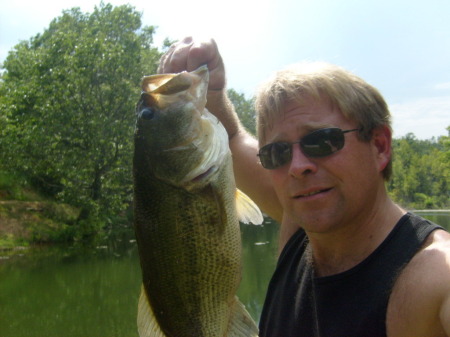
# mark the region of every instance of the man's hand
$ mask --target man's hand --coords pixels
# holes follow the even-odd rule
[[[242,126],[227,95],[225,70],[224,63],[214,40],[194,41],[192,37],[187,37],[172,45],[167,52],[161,59],[158,71],[160,73],[178,73],[184,71],[193,71],[199,67],[206,64],[209,71],[209,82],[206,108],[220,120],[227,131],[230,141],[230,147],[233,154],[234,172],[237,186],[255,201],[262,210],[276,220],[281,222],[282,210],[267,173],[258,162],[257,157],[258,143]]]
[[[218,49],[216,42],[212,39],[201,41],[196,41],[191,37],[187,37],[178,42],[173,44],[160,60],[160,64],[158,68],[158,73],[176,73],[184,71],[192,71],[203,65],[207,64],[210,75],[208,91],[209,90],[219,91],[225,89],[226,83],[225,70],[223,61]]]
[[[242,128],[233,106],[227,96],[226,87],[226,80],[224,63],[218,49],[216,42],[212,39],[199,41],[194,41],[193,37],[187,37],[178,42],[173,44],[161,59],[158,69],[158,73],[178,73],[184,71],[193,71],[203,65],[207,65],[209,72],[209,79],[206,108],[220,120],[226,129],[231,140]]]

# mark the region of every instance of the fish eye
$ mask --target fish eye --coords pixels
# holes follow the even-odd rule
[[[140,118],[144,119],[145,120],[151,120],[153,119],[155,114],[155,110],[149,107],[145,107],[140,113]]]

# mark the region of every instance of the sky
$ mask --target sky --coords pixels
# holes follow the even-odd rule
[[[105,0],[113,5],[129,4],[142,13],[143,25],[156,26],[155,43],[159,48],[166,37],[173,40],[192,35],[198,38],[215,38],[227,69],[228,87],[245,94],[247,98],[252,97],[259,84],[276,71],[290,64],[305,60],[334,63],[351,71],[379,89],[387,101],[393,116],[394,137],[399,138],[411,132],[419,139],[429,139],[449,134],[446,129],[450,123],[450,0],[444,0],[249,0],[128,0]],[[28,40],[48,27],[52,19],[60,16],[63,10],[79,6],[83,12],[92,12],[94,6],[101,3],[90,0],[0,0],[0,63],[4,61],[10,51],[20,40]]]

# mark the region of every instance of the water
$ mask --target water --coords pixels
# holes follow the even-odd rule
[[[121,234],[106,246],[99,246],[93,249],[79,249],[64,247],[38,247],[20,257],[0,258],[0,337],[61,337],[137,337],[136,325],[137,303],[140,290],[140,270],[135,242],[132,233],[129,231]],[[267,285],[275,266],[277,253],[277,225],[268,221],[262,226],[242,225],[244,264],[244,273],[238,295],[253,317],[258,320],[263,302]],[[440,213],[427,212],[419,214],[450,229],[450,212]]]

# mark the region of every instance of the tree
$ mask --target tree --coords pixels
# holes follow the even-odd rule
[[[409,133],[404,137],[393,140],[393,176],[388,185],[390,193],[394,199],[404,205],[405,207],[418,209],[423,208],[437,208],[450,206],[448,198],[450,185],[449,175],[450,167],[449,155],[450,151],[448,137],[439,137],[438,142],[434,138],[431,140],[418,140],[413,134]]]
[[[243,125],[251,134],[256,135],[256,121],[255,117],[256,113],[254,107],[254,99],[247,100],[244,95],[237,92],[233,89],[229,89],[227,92],[229,97],[233,104],[235,108],[237,114]]]
[[[132,143],[135,119],[134,109],[140,93],[139,88],[140,77],[146,74],[154,73],[161,54],[153,45],[154,27],[141,27],[141,14],[129,5],[116,7],[102,3],[90,14],[81,12],[78,7],[63,12],[61,16],[53,20],[43,34],[39,34],[27,41],[18,44],[10,53],[4,64],[0,92],[0,121],[2,125],[0,149],[3,164],[10,169],[23,172],[48,193],[81,209],[80,220],[101,215],[108,219],[122,211],[130,201],[131,191],[131,166]]]

